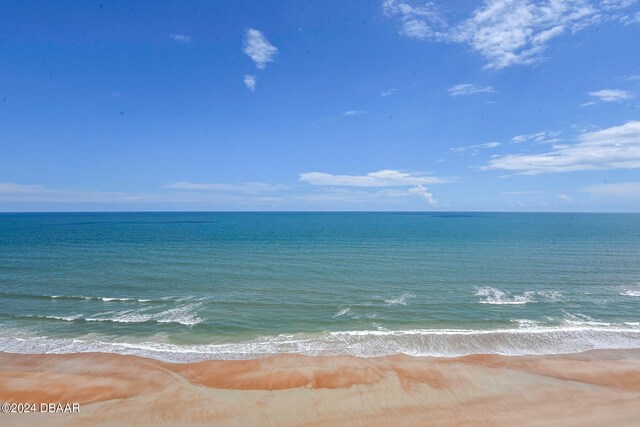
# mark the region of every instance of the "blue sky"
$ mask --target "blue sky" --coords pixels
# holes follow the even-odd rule
[[[626,0],[499,0],[450,2],[368,1],[261,2],[255,1],[6,1],[0,2],[0,211],[147,210],[486,210],[509,211],[640,211],[640,1]]]

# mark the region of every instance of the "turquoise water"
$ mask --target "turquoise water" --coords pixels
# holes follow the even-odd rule
[[[398,353],[451,356],[472,353],[528,354],[573,352],[597,348],[640,348],[640,214],[402,213],[63,213],[59,214],[0,214],[0,351],[39,353],[50,352],[103,351],[146,355],[172,361],[223,358],[251,358],[277,353],[380,355]]]

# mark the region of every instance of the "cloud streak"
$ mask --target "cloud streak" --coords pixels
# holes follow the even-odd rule
[[[524,175],[536,175],[544,173],[579,171],[588,170],[628,169],[640,168],[640,121],[630,121],[622,125],[581,134],[573,144],[560,144],[552,146],[549,151],[538,154],[511,154],[494,158],[482,169],[489,170],[505,170]]]
[[[479,150],[496,148],[502,145],[500,142],[488,142],[490,143],[479,144],[467,146],[455,147],[449,150],[456,153],[461,153],[469,150],[473,150],[472,155],[478,154]]]
[[[640,200],[640,182],[623,182],[619,183],[615,183],[595,185],[582,188],[581,191],[597,196],[615,197],[624,198],[635,198],[636,200]]]
[[[562,140],[559,136],[560,136],[561,132],[536,132],[538,133],[524,134],[514,136],[511,140],[512,143],[517,144],[525,142],[531,142],[543,144],[547,144],[559,142]]]
[[[629,99],[633,97],[629,92],[623,90],[615,89],[605,89],[588,93],[590,96],[595,97],[602,101],[607,102],[614,102]]]
[[[367,114],[366,111],[358,110],[349,110],[342,113],[343,116],[356,116],[363,115]]]
[[[180,34],[174,33],[175,34],[170,34],[169,37],[173,40],[177,42],[184,43],[188,43],[194,40],[189,36],[184,34]]]
[[[451,96],[455,96],[475,94],[480,93],[495,93],[496,91],[490,86],[483,87],[475,84],[457,84],[447,90]]]
[[[319,186],[338,186],[361,187],[389,187],[418,185],[437,184],[448,182],[440,177],[427,176],[421,173],[409,172],[404,172],[388,169],[369,173],[365,175],[337,175],[319,172],[300,173],[300,181]]]
[[[283,186],[257,182],[253,182],[234,184],[236,183],[194,183],[183,181],[167,184],[164,188],[173,190],[194,191],[200,192],[223,191],[251,193],[255,193],[272,192],[282,190]]]

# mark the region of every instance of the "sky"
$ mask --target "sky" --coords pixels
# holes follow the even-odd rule
[[[0,1],[0,211],[308,210],[640,212],[640,0],[540,0],[432,1],[386,0],[347,2],[341,0],[293,1],[149,1],[89,0],[63,1]]]

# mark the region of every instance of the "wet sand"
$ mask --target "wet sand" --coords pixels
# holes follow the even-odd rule
[[[569,355],[527,356],[474,355],[457,358],[412,357],[403,355],[369,358],[341,356],[317,357],[286,355],[248,361],[212,361],[183,364],[166,363],[141,357],[94,353],[59,355],[24,355],[0,353],[0,402],[31,403],[80,403],[80,413],[0,414],[0,426],[178,426],[182,425],[253,426],[474,426],[640,426],[640,350],[608,350]]]

